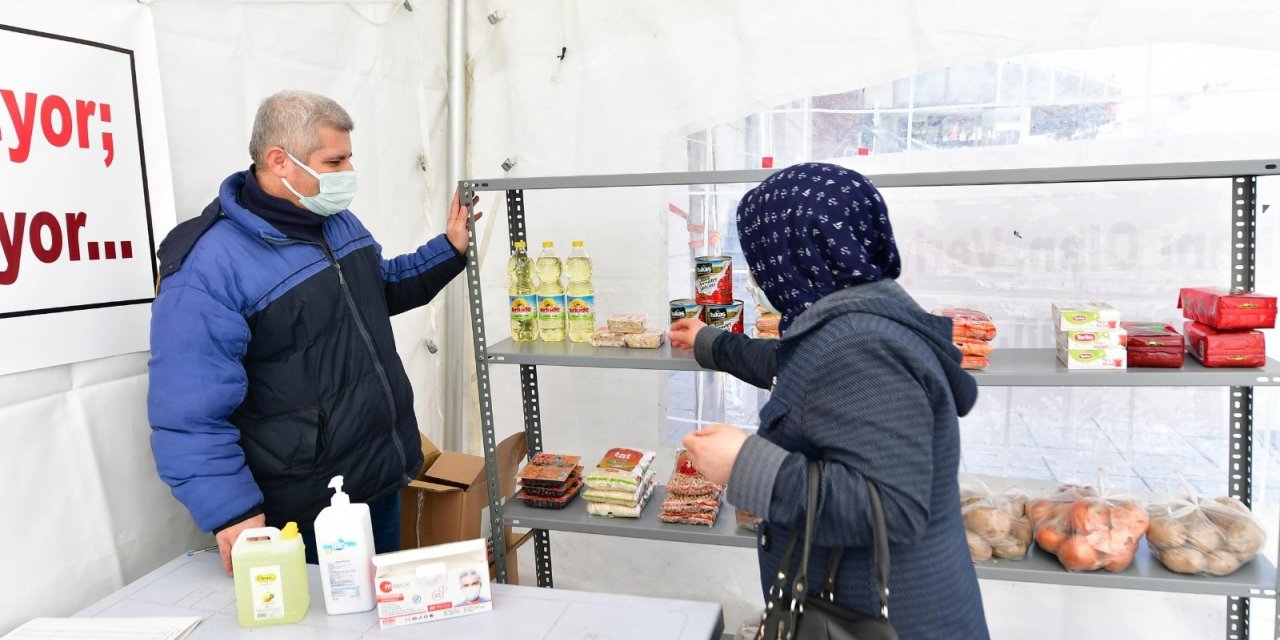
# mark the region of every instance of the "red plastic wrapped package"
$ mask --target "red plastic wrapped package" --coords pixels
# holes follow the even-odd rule
[[[1128,332],[1128,367],[1179,368],[1183,366],[1186,348],[1183,336],[1171,325],[1159,322],[1122,322],[1121,326]]]
[[[970,338],[979,340],[990,341],[996,337],[996,328],[988,315],[982,312],[965,308],[945,308],[933,310],[932,314],[953,319],[953,338]]]
[[[1249,329],[1274,328],[1277,314],[1277,297],[1251,293],[1231,293],[1226,289],[1210,287],[1186,288],[1181,289],[1178,307],[1183,309],[1184,317],[1216,329]]]
[[[1184,326],[1187,338],[1187,348],[1205,367],[1262,367],[1266,365],[1265,346],[1265,337],[1260,331],[1250,330],[1221,331],[1194,321],[1187,321]]]
[[[985,370],[990,364],[990,359],[986,356],[964,354],[962,358],[962,368],[968,370]]]

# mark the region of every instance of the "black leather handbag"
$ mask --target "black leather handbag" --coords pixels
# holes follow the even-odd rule
[[[807,582],[807,571],[814,533],[819,489],[821,481],[821,468],[817,462],[810,461],[808,469],[808,491],[805,529],[800,567],[794,579],[791,597],[786,597],[784,593],[799,534],[793,533],[786,548],[775,584],[771,587],[758,638],[762,640],[898,640],[898,635],[890,624],[888,616],[888,584],[890,564],[886,524],[878,490],[874,482],[867,480],[874,532],[874,552],[880,608],[878,617],[838,606],[834,601],[834,589],[843,549],[833,549],[829,558],[827,579],[821,594],[810,595]]]

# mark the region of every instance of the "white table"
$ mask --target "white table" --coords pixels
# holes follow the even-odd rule
[[[306,617],[297,624],[243,629],[237,623],[233,581],[226,576],[217,553],[203,553],[191,557],[181,556],[78,613],[75,617],[126,617],[199,616],[203,618],[190,639],[260,638],[342,640],[370,638],[452,638],[508,640],[559,639],[641,639],[718,640],[723,629],[722,608],[716,603],[662,599],[492,584],[494,611],[461,618],[423,623],[385,631],[378,629],[376,611],[330,617],[324,610],[317,566],[308,565],[312,602]]]

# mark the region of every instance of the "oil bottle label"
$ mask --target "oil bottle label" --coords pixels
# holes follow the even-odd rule
[[[253,602],[254,620],[269,620],[285,618],[284,597],[281,567],[277,565],[268,565],[250,568],[251,594]]]
[[[535,301],[533,296],[509,296],[510,308],[510,315],[511,319],[524,321],[534,319],[535,315],[534,303]]]
[[[550,323],[563,322],[565,315],[565,295],[558,295],[556,296],[538,296],[538,303],[539,307],[538,316],[540,322],[546,322]]]
[[[588,319],[593,317],[595,295],[588,295],[586,296],[574,296],[569,299],[568,308],[568,316],[571,320],[576,319]]]

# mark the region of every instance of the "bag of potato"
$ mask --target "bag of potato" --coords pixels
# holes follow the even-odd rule
[[[1031,524],[1025,513],[1027,496],[1012,490],[993,492],[983,483],[977,482],[961,488],[961,498],[962,512],[969,549],[974,562],[981,563],[995,559],[1018,560],[1026,556],[1032,536]]]
[[[1114,572],[1123,571],[1131,564],[1141,539],[1147,531],[1149,520],[1146,510],[1136,501],[1117,496],[1107,496],[1087,486],[1062,485],[1054,495],[1027,502],[1027,513],[1034,527],[1037,546],[1057,556],[1063,567],[1070,571],[1091,571],[1101,569]]]
[[[1243,503],[1231,497],[1198,498],[1186,483],[1187,497],[1165,503],[1149,505],[1148,512],[1151,522],[1148,534],[1149,546],[1153,554],[1166,568],[1177,573],[1213,576],[1227,576],[1254,558],[1265,543],[1266,534],[1260,522]]]

